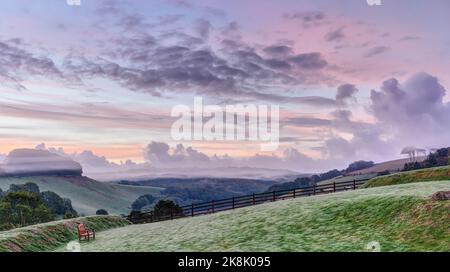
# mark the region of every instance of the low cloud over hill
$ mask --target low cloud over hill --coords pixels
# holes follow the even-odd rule
[[[61,156],[46,150],[30,149],[15,149],[6,156],[4,163],[1,167],[3,174],[37,174],[48,173],[74,175],[81,175],[82,171],[82,168],[80,164],[67,157]]]

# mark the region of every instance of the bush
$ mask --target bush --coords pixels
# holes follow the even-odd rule
[[[424,168],[424,167],[421,163],[417,162],[412,162],[410,163],[405,163],[403,171],[409,171],[416,170]]]
[[[108,215],[108,212],[104,209],[100,209],[96,211],[96,215]]]
[[[63,219],[71,219],[76,218],[79,216],[76,214],[70,213],[66,213],[65,215],[64,213]]]
[[[154,207],[154,215],[157,217],[162,217],[171,215],[179,215],[183,213],[183,211],[179,205],[170,200],[165,200],[163,199],[158,201],[158,202]]]
[[[381,176],[390,175],[391,174],[389,170],[385,170],[380,172],[379,173],[378,171],[377,176]]]
[[[347,172],[351,172],[365,169],[373,166],[374,164],[374,162],[372,161],[365,161],[362,160],[358,161],[351,163],[345,171]]]

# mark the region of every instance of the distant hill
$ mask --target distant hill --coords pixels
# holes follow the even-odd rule
[[[280,180],[287,181],[294,180],[298,177],[305,176],[305,174],[288,170],[280,169],[252,168],[254,167],[234,167],[204,168],[153,168],[149,166],[146,166],[141,168],[135,168],[125,171],[113,172],[91,172],[87,173],[88,176],[100,181],[116,181],[125,180],[136,181],[168,178],[191,179],[208,177],[209,178],[247,179],[256,180]]]
[[[111,214],[125,214],[129,212],[131,204],[138,197],[145,194],[159,195],[161,188],[144,186],[130,186],[110,183],[100,182],[86,177],[80,176],[36,175],[32,176],[0,177],[0,187],[4,192],[9,188],[11,184],[23,184],[29,182],[37,184],[42,191],[53,191],[62,197],[71,199],[73,208],[80,214],[93,215],[99,209],[105,209]]]
[[[383,171],[395,172],[403,170],[405,163],[411,162],[410,161],[410,159],[397,159],[399,160],[395,160],[378,163],[371,167],[351,172],[348,172],[347,175],[372,174],[375,173],[385,172]],[[422,161],[426,159],[426,157],[418,157],[416,158],[418,161]]]
[[[277,182],[269,180],[233,178],[159,178],[147,180],[135,181],[120,181],[118,184],[138,186],[150,186],[152,187],[165,188],[159,193],[163,196],[171,199],[182,205],[185,205],[197,202],[201,202],[225,198],[253,193],[258,193],[263,192]]]
[[[393,185],[409,183],[417,182],[419,180],[423,182],[429,181],[446,180],[450,180],[450,166],[443,166],[441,167],[437,167],[403,172],[374,178],[367,182],[364,186],[368,188],[373,187]]]

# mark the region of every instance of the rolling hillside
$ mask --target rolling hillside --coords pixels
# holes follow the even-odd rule
[[[397,159],[399,160],[395,160],[378,163],[371,167],[360,170],[354,171],[347,174],[350,175],[361,175],[377,173],[385,171],[396,172],[401,171],[404,167],[405,163],[408,163],[412,161],[409,159]],[[415,159],[420,162],[426,159],[426,157],[420,156]]]
[[[450,181],[438,181],[434,182],[413,183],[338,193],[276,202],[208,215],[149,224],[135,225],[100,232],[96,241],[82,244],[81,251],[366,251],[368,243],[375,241],[379,243],[382,251],[450,251],[449,215],[450,201],[434,201],[429,198],[435,191],[450,190]]]
[[[360,180],[364,180],[371,179],[377,176],[376,174],[360,174],[362,175],[348,176],[343,176],[318,182],[317,184],[322,185],[331,184],[335,182],[335,183],[344,182],[349,182],[354,180],[358,181]]]
[[[374,187],[400,184],[411,183],[419,180],[423,182],[428,181],[446,180],[450,179],[450,166],[444,166],[442,167],[429,168],[423,169],[403,172],[395,174],[373,178],[366,183],[364,187]]]
[[[90,216],[87,217],[56,221],[5,231],[0,231],[0,252],[23,252],[51,250],[59,246],[65,246],[69,240],[77,239],[77,224],[80,223],[86,224],[97,231],[100,231],[116,227],[125,226],[131,223],[121,217],[115,216]]]
[[[73,208],[80,214],[90,215],[95,214],[96,210],[101,209],[105,209],[111,214],[124,214],[129,212],[129,208],[132,202],[141,195],[148,194],[158,195],[161,188],[145,186],[132,186],[100,182],[89,178],[80,176],[32,176],[28,177],[0,177],[0,188],[4,191],[8,189],[11,184],[23,184],[29,182],[37,183],[41,191],[53,191],[62,197],[71,199]]]

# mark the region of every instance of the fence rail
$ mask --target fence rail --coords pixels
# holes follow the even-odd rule
[[[361,187],[368,179],[364,179],[358,180],[331,183],[322,185],[316,185],[305,187],[283,190],[252,194],[198,203],[192,203],[192,204],[180,207],[177,211],[171,210],[169,214],[161,215],[156,215],[153,211],[132,213],[126,217],[130,221],[135,224],[156,222],[160,221],[171,220],[183,217],[190,217],[204,215],[229,210],[275,201],[315,195],[327,194],[342,191],[355,190]]]

